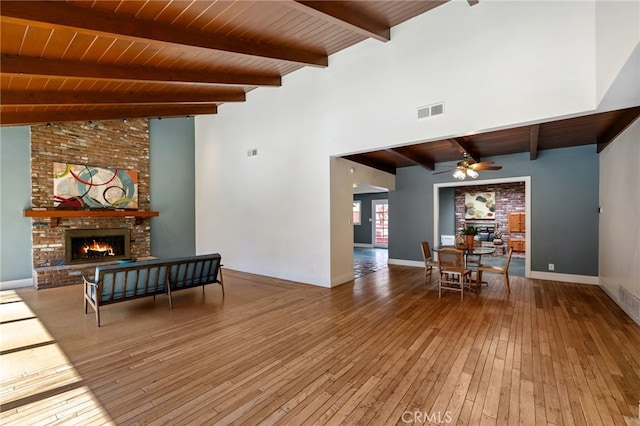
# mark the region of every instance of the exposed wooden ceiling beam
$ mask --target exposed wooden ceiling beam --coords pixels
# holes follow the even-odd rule
[[[328,64],[327,54],[305,51],[276,45],[257,43],[233,37],[209,34],[205,32],[168,25],[124,15],[116,15],[112,13],[86,7],[74,6],[64,2],[54,1],[31,1],[27,3],[20,1],[3,1],[0,13],[3,22],[32,23],[42,23],[50,27],[80,29],[97,34],[111,34],[132,39],[144,39],[150,41],[168,43],[273,59],[309,65],[326,67]]]
[[[345,159],[371,167],[380,170],[387,172],[394,175],[396,174],[396,170],[395,166],[387,163],[375,160],[368,156],[360,154],[354,154],[352,155],[344,156]]]
[[[385,150],[404,159],[422,167],[428,170],[433,171],[435,168],[434,162],[430,161],[415,153],[401,148],[392,148]]]
[[[471,146],[464,138],[459,137],[457,138],[449,139],[452,144],[456,147],[461,154],[465,153],[472,159],[476,162],[480,162],[480,157]]]
[[[123,107],[95,110],[79,109],[60,111],[31,111],[27,113],[23,112],[3,112],[0,117],[1,121],[0,126],[36,124],[40,123],[74,121],[103,120],[133,118],[146,118],[188,116],[198,115],[217,114],[217,105],[200,106],[196,105],[177,105],[171,108],[154,106],[140,107]]]
[[[371,18],[366,17],[349,8],[346,2],[338,1],[317,1],[295,0],[293,4],[304,5],[306,13],[311,13],[340,26],[346,27],[350,30],[374,39],[385,42],[390,40],[390,27],[384,23],[378,22]]]
[[[640,107],[636,107],[625,111],[623,115],[600,137],[597,140],[597,152],[600,153],[610,144],[640,116]]]
[[[98,79],[132,81],[176,83],[222,84],[260,86],[281,86],[281,77],[277,75],[267,75],[224,72],[199,71],[176,69],[165,69],[137,66],[121,66],[75,61],[16,56],[3,53],[0,57],[0,73],[7,74],[42,76],[90,78]]]
[[[0,91],[0,99],[3,106],[16,105],[46,105],[50,106],[67,105],[122,104],[126,105],[137,104],[168,104],[232,102],[245,102],[245,92],[240,89],[233,92],[229,91],[217,93],[168,93],[158,92],[144,93],[140,92],[118,93],[55,91]]]
[[[530,135],[529,140],[530,150],[529,148],[530,154],[530,160],[536,160],[537,156],[538,145],[539,135],[539,131],[540,125],[534,125],[530,127]]]

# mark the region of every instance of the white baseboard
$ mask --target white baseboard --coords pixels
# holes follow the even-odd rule
[[[10,281],[0,282],[0,291],[5,290],[28,287],[32,287],[34,286],[32,277],[27,279],[16,280]]]
[[[374,247],[373,244],[359,243],[354,243],[354,247],[363,248],[372,248]]]
[[[422,261],[416,261],[400,259],[395,259],[389,258],[388,260],[388,264],[398,265],[403,266],[407,266],[424,268],[424,262]]]
[[[530,278],[541,279],[545,280],[594,285],[600,285],[598,276],[589,276],[555,273],[532,271]],[[424,268],[424,261],[417,261],[388,258],[388,264]]]
[[[529,278],[563,282],[583,284],[594,285],[599,285],[599,276],[591,276],[577,275],[557,273],[549,272],[535,271],[531,271],[531,275]]]

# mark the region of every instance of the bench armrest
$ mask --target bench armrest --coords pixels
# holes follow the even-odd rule
[[[92,292],[91,290],[92,290],[96,291],[98,287],[98,283],[95,283],[88,280],[83,276],[82,276],[84,284],[84,290],[86,294],[88,294]]]

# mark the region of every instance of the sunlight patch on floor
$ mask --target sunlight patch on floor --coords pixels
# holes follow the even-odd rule
[[[0,423],[4,425],[15,424],[46,424],[63,421],[72,424],[85,424],[92,423],[109,424],[113,422],[89,389],[83,385],[83,381],[62,350],[39,319],[14,290],[0,291]]]

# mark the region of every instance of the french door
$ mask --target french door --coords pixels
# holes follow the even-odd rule
[[[381,247],[388,248],[388,200],[372,200],[373,222],[373,243],[374,247]]]

